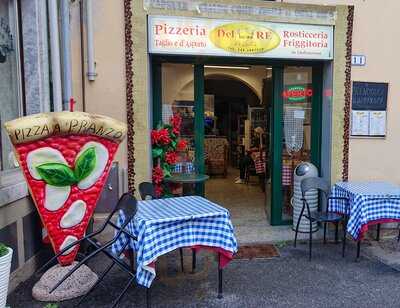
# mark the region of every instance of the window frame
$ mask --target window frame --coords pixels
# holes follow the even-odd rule
[[[23,55],[21,25],[21,14],[18,0],[8,0],[9,15],[14,20],[10,20],[10,30],[12,27],[12,32],[14,35],[14,42],[16,66],[17,88],[18,117],[23,116],[25,111],[25,103],[23,87],[24,83],[23,68]],[[21,170],[19,169],[17,163],[14,168],[4,170],[0,169],[0,207],[4,205],[12,202],[27,196],[28,190]],[[2,126],[2,133],[5,132]],[[3,159],[8,159],[8,157],[4,157]],[[4,126],[4,123],[0,124]]]

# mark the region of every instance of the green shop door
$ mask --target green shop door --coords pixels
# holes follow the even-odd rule
[[[321,121],[322,97],[322,70],[320,65],[310,66],[284,66],[274,65],[273,70],[273,96],[272,104],[269,108],[269,146],[267,150],[268,168],[266,186],[267,211],[271,225],[291,224],[293,211],[291,204],[291,198],[293,194],[293,172],[298,163],[306,161],[311,162],[320,170]]]

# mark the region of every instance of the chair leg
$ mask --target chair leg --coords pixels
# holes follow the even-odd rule
[[[184,272],[184,268],[183,253],[183,248],[179,248],[180,256],[181,268],[182,272]]]
[[[307,211],[309,219],[309,261],[311,261],[312,257],[312,223],[313,221],[311,217],[311,213],[309,208],[307,204]]]
[[[377,232],[376,241],[379,241],[380,240],[380,236],[381,224],[378,224],[377,227]]]
[[[311,261],[312,257],[312,221],[310,218],[309,239],[309,261]]]
[[[344,259],[345,255],[346,243],[347,238],[346,234],[347,236],[347,225],[348,219],[347,221],[347,216],[344,216],[343,225],[343,235],[342,252],[342,256]]]
[[[103,280],[106,275],[112,268],[115,264],[115,262],[112,262],[107,268],[100,276],[97,280],[95,284],[82,296],[78,302],[74,307],[78,307],[87,297]]]
[[[196,250],[194,249],[192,249],[192,272],[194,273],[196,269],[196,261],[197,263],[196,256]]]
[[[110,307],[114,308],[117,307],[118,303],[119,303],[123,296],[127,291],[131,285],[132,284],[134,283],[135,277],[136,276],[132,277],[131,277],[128,282],[125,286],[123,290],[114,302],[112,306]]]
[[[324,222],[324,232],[323,243],[326,244],[326,234],[327,224],[328,223]]]
[[[300,223],[301,220],[304,212],[305,206],[304,208],[304,204],[302,208],[302,209],[298,218],[297,224],[296,225],[295,234],[294,247],[296,247],[297,239],[298,235],[298,231]],[[399,235],[400,237],[400,232]]]
[[[339,222],[335,222],[335,244],[338,244],[338,236],[339,226]]]

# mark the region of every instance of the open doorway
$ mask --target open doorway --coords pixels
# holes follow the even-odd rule
[[[268,151],[270,134],[269,111],[272,105],[272,68],[264,65],[232,66],[205,65],[202,77],[203,82],[202,105],[204,111],[201,116],[204,127],[204,134],[201,141],[204,155],[204,172],[211,177],[205,184],[204,194],[206,198],[221,205],[230,211],[235,227],[246,226],[268,226],[268,221],[266,211],[267,199],[271,198],[267,187],[270,183],[270,170],[267,162],[269,155]],[[195,96],[196,90],[194,64],[162,63],[161,68],[161,120],[166,122],[172,114],[179,113],[182,118],[182,137],[186,139],[189,145],[188,155],[194,162],[200,148],[196,144],[196,137],[195,118],[199,116]]]
[[[204,143],[206,172],[210,177],[205,186],[205,194],[207,198],[218,203],[230,210],[235,227],[252,224],[259,224],[266,225],[267,221],[266,212],[266,192],[265,185],[268,171],[266,167],[267,141],[267,134],[269,130],[269,124],[267,118],[267,111],[272,99],[272,71],[270,67],[262,66],[210,66],[205,66],[204,73],[205,111],[205,132]]]

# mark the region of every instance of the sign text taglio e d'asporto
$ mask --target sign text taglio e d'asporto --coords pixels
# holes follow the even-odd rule
[[[169,16],[149,16],[148,21],[149,53],[160,54],[192,55],[251,57],[293,59],[312,59],[329,60],[333,58],[333,27],[328,26],[246,21],[238,21],[202,18],[193,18]]]

